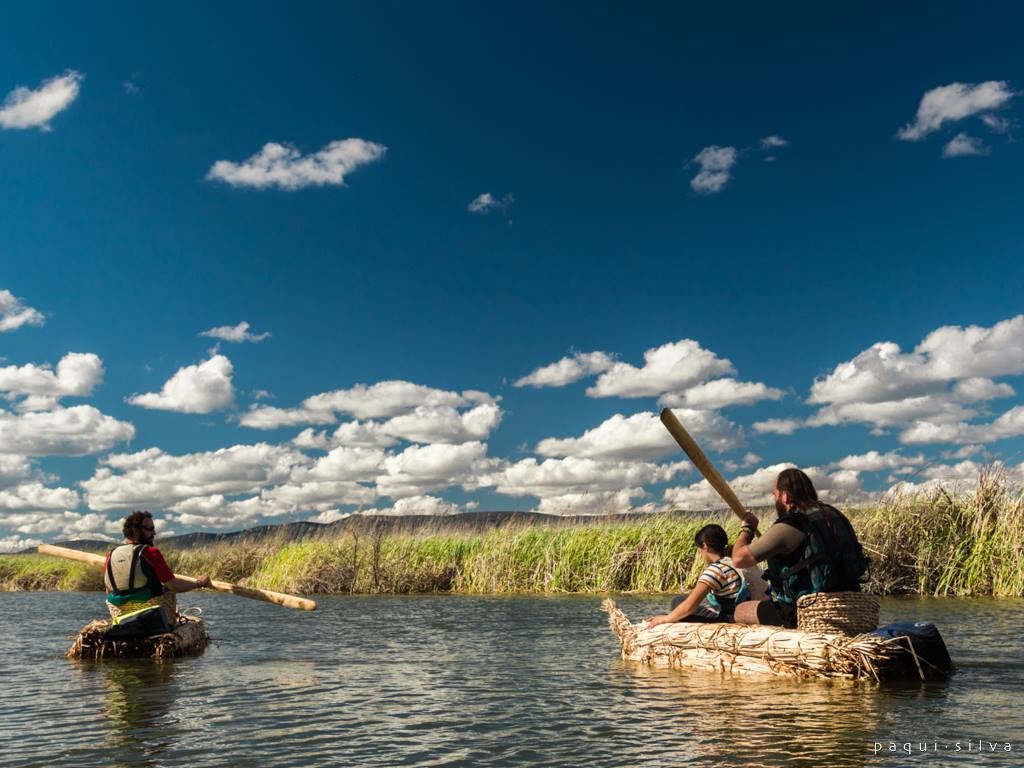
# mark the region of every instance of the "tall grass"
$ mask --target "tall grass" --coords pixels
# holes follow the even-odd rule
[[[164,554],[175,571],[293,593],[542,593],[668,592],[692,585],[701,569],[692,538],[699,527],[709,521],[722,522],[732,540],[739,524],[723,512],[700,516],[658,515],[628,520],[596,519],[588,523],[511,524],[484,532],[459,527],[459,518],[441,518],[420,529],[390,531],[381,526],[346,531],[334,536],[301,540],[240,541]],[[890,496],[874,506],[848,511],[872,562],[870,591],[884,594],[1024,596],[1024,490],[997,472],[984,472],[974,489],[939,488],[928,492]],[[101,589],[99,569],[47,557],[0,555],[0,589]]]

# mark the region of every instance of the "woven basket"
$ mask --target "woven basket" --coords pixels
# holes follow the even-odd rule
[[[858,592],[837,592],[835,593],[819,593],[801,596],[797,602],[797,628],[803,631],[814,632],[837,633],[853,635],[871,631],[877,628],[879,619],[879,600],[877,596]]]

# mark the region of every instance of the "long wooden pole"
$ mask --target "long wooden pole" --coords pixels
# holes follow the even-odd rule
[[[211,581],[211,588],[217,591],[297,609],[311,611],[316,609],[316,602],[312,600],[274,591],[243,587],[232,583],[220,581]],[[38,547],[39,553],[82,562],[103,567],[105,560],[103,556],[48,544],[43,544]],[[197,581],[192,577],[176,574],[176,577],[192,583]]]
[[[662,422],[673,437],[708,482],[718,493],[735,514],[742,519],[748,513],[727,482],[717,470],[696,442],[683,426],[673,412],[666,408],[661,411],[660,417]]]

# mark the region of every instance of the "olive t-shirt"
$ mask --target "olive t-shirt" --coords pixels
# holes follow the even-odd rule
[[[749,544],[748,550],[757,562],[765,560],[770,556],[790,554],[803,544],[806,534],[793,526],[785,523],[775,523],[758,539]]]

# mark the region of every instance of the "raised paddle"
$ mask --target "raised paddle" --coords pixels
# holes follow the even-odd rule
[[[219,581],[211,581],[210,588],[218,591],[301,610],[312,611],[316,609],[316,602],[308,599],[268,590],[249,588],[243,587],[232,583]],[[38,547],[39,553],[82,562],[103,567],[105,560],[103,556],[48,544],[43,544]],[[195,578],[176,574],[176,578],[195,583]]]
[[[746,516],[747,512],[729,485],[706,456],[699,446],[670,409],[666,408],[661,411],[660,417],[662,422],[673,437],[704,477],[734,512],[738,516],[742,519]]]

